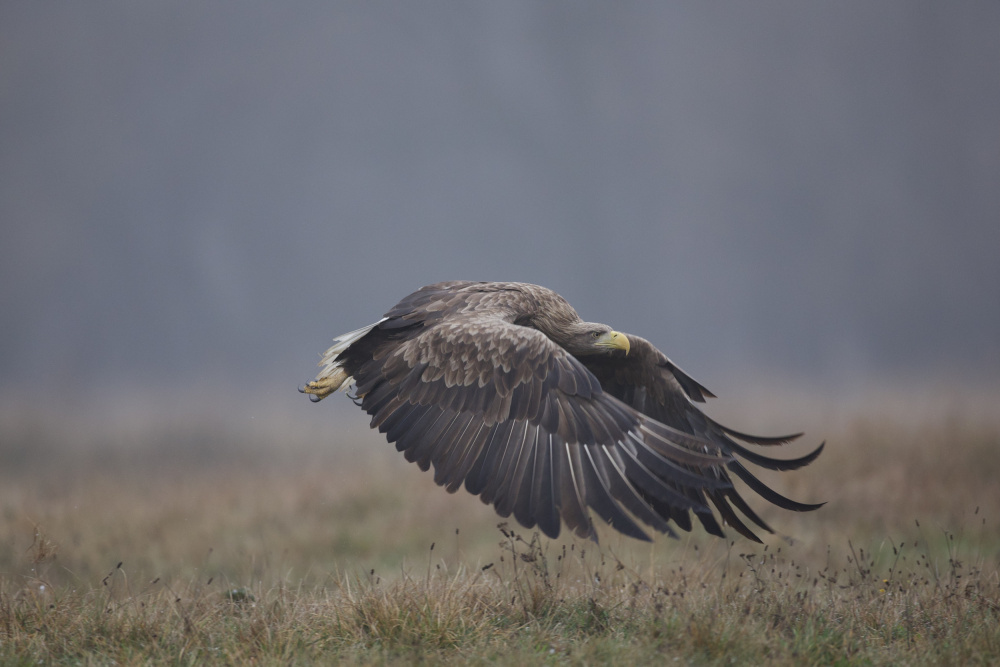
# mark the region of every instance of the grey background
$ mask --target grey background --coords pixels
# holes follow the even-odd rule
[[[1000,376],[1000,9],[999,2],[620,2],[222,3],[200,1],[151,3],[0,3],[0,394],[7,402],[51,407],[189,393],[311,407],[295,393],[333,336],[371,322],[418,285],[447,279],[522,280],[554,287],[584,316],[648,338],[718,394],[766,379],[846,397],[876,386],[945,382],[995,387]]]

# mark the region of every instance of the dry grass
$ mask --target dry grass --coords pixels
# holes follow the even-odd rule
[[[373,435],[361,432],[318,447],[319,434],[282,425],[242,430],[202,423],[80,432],[21,418],[4,420],[0,437],[0,663],[204,663],[304,664],[318,662],[577,663],[679,661],[701,664],[765,662],[772,664],[990,664],[1000,655],[1000,429],[986,421],[929,418],[914,427],[853,418],[826,432],[830,448],[812,468],[778,478],[777,486],[794,497],[831,502],[816,514],[765,513],[765,517],[795,541],[776,536],[764,548],[736,538],[728,542],[698,534],[643,545],[603,531],[601,544],[546,540],[498,522],[493,512],[462,492],[450,497]]]

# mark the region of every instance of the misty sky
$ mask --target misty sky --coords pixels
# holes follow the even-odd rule
[[[369,323],[418,286],[445,279],[521,280],[548,285],[567,297],[584,317],[644,336],[715,391],[730,378],[762,372],[831,388],[955,376],[993,383],[1000,373],[1000,2],[615,2],[227,3],[194,1],[149,3],[3,2],[0,6],[0,391],[42,397],[55,386],[72,394],[198,385],[268,388],[291,401],[333,336]]]

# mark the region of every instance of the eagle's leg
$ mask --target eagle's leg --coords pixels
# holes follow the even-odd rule
[[[328,375],[317,377],[317,379],[308,383],[298,390],[303,393],[309,394],[312,401],[317,402],[341,388],[349,378],[346,372],[341,368],[337,367]]]

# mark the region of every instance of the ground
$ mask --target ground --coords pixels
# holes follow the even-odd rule
[[[88,664],[204,663],[307,664],[317,662],[583,663],[630,662],[817,664],[988,664],[1000,654],[1000,491],[1000,427],[989,420],[940,415],[895,420],[870,407],[846,420],[818,425],[829,445],[820,459],[806,470],[766,476],[786,496],[829,503],[816,513],[795,514],[754,504],[780,533],[758,546],[735,535],[724,541],[697,532],[644,544],[602,529],[600,545],[569,538],[551,541],[500,518],[463,490],[451,496],[363,426],[361,413],[334,411],[322,432],[280,424],[235,427],[224,419],[86,430],[22,415],[0,423],[0,661]]]

